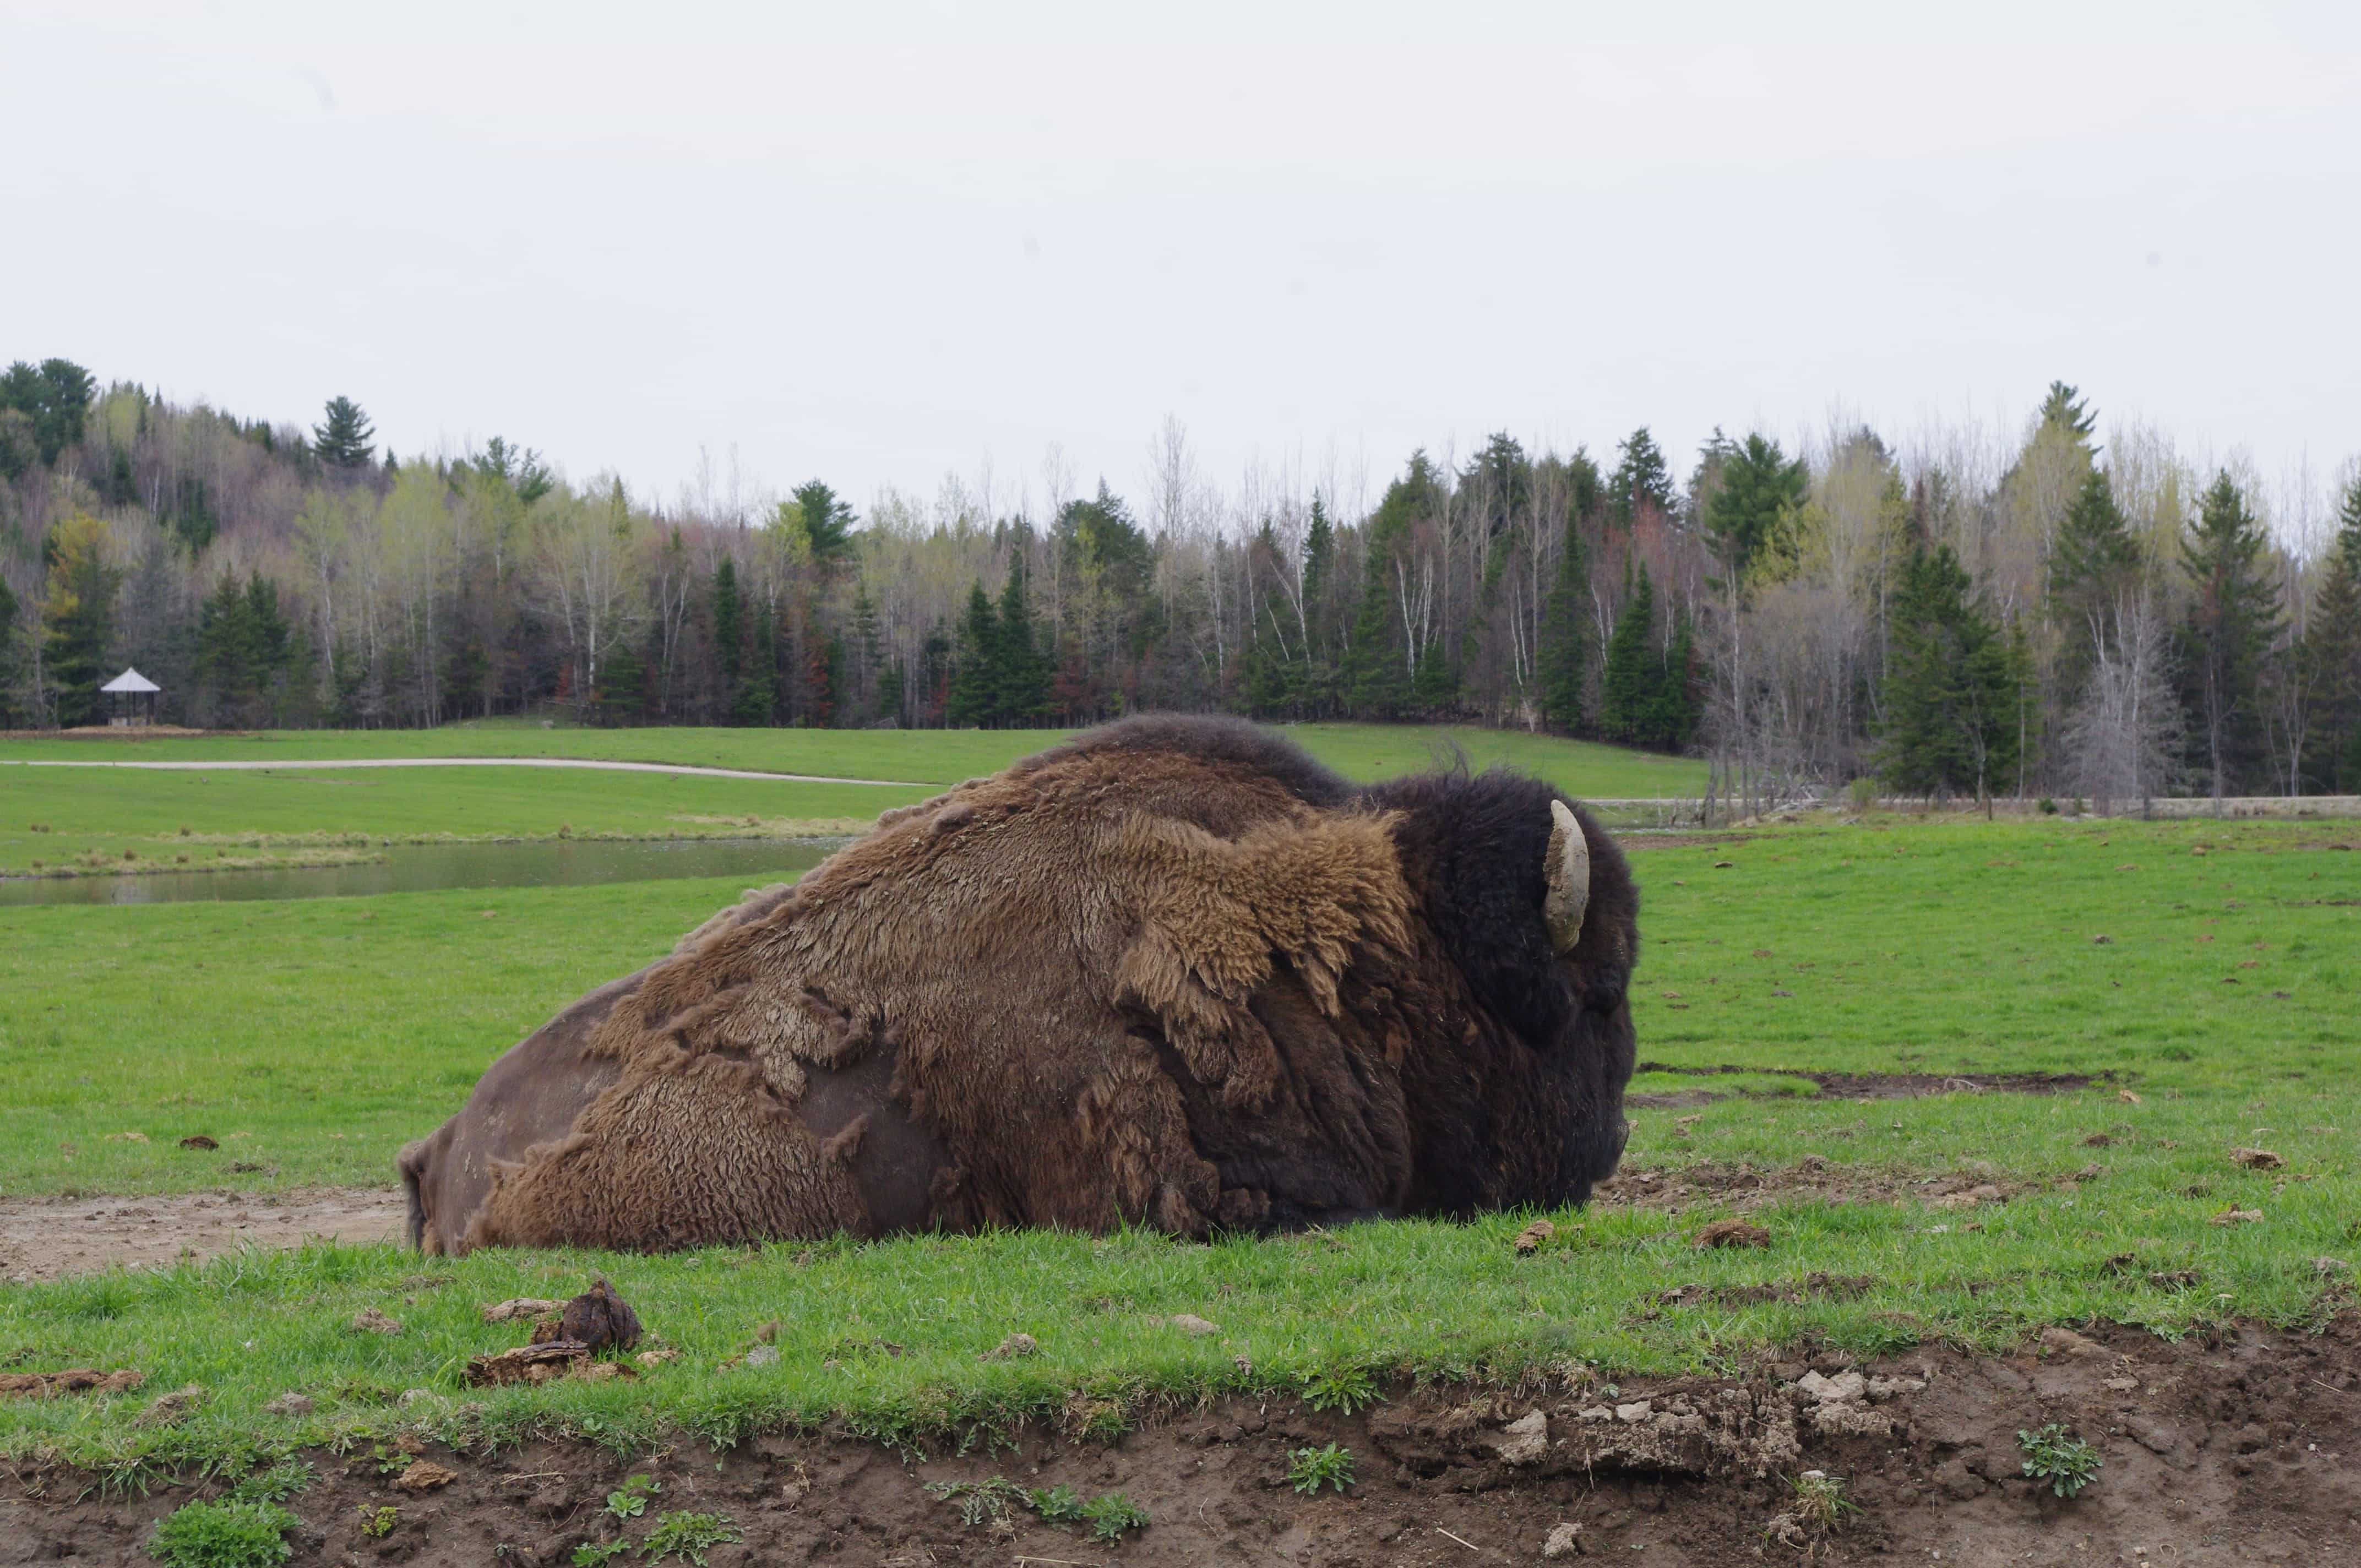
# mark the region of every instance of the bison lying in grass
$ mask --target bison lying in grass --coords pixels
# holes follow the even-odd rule
[[[1133,1223],[1180,1234],[1580,1201],[1617,1164],[1628,1129],[1620,1108],[1636,1047],[1625,991],[1637,952],[1637,895],[1614,843],[1545,784],[1509,773],[1435,773],[1356,788],[1274,736],[1234,721],[1156,717],[1115,723],[886,818],[792,888],[773,888],[715,917],[664,960],[581,1000],[497,1061],[457,1116],[401,1156],[413,1242],[429,1252],[556,1244],[650,1249],[775,1238],[1037,1225],[1097,1232]]]

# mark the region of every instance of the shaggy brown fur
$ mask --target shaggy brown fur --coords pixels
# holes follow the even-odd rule
[[[1356,792],[1281,740],[1231,720],[1161,718],[1114,724],[886,819],[787,892],[771,891],[708,923],[671,958],[577,1004],[498,1062],[458,1118],[402,1156],[416,1240],[430,1251],[554,1243],[647,1248],[777,1237],[1031,1224],[1100,1232],[1128,1222],[1182,1234],[1407,1210],[1452,1212],[1521,1202],[1579,1201],[1620,1153],[1633,1040],[1622,991],[1636,952],[1636,896],[1614,845],[1585,820],[1593,863],[1590,914],[1578,946],[1560,961],[1542,927],[1549,789],[1509,775],[1433,775]]]

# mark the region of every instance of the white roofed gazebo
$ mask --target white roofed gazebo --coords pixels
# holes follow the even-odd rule
[[[110,700],[110,724],[115,726],[145,726],[155,722],[160,687],[139,674],[135,667],[127,669],[100,688]]]

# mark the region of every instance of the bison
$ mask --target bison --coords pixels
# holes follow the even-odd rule
[[[1637,894],[1621,853],[1592,821],[1545,784],[1510,773],[1452,769],[1355,787],[1274,734],[1235,720],[1149,716],[1113,723],[883,819],[792,888],[771,888],[711,919],[662,961],[578,1001],[494,1063],[457,1116],[401,1154],[413,1244],[433,1254],[505,1244],[653,1249],[783,1238],[1038,1225],[1096,1233],[1132,1223],[1181,1235],[1581,1201],[1616,1167],[1629,1130],[1620,1105],[1636,1051],[1626,987],[1637,956]]]

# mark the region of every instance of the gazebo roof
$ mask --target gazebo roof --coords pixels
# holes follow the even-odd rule
[[[127,668],[125,672],[101,687],[103,694],[152,694],[160,692],[160,687],[142,675],[134,668]]]

